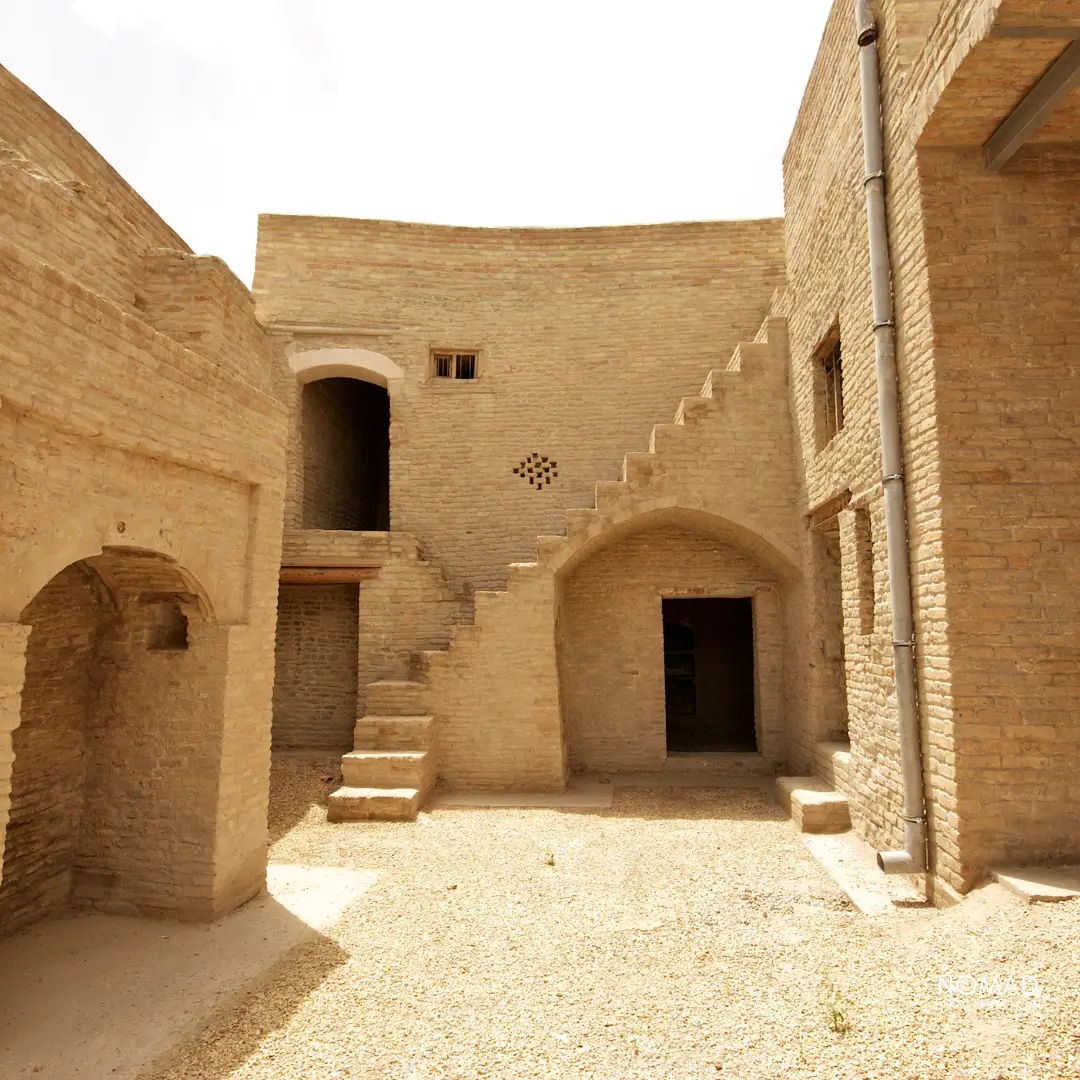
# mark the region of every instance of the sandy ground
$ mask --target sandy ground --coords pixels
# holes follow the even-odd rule
[[[335,763],[291,758],[275,764],[271,825],[274,862],[377,871],[377,880],[326,932],[284,956],[261,986],[220,1014],[218,1020],[144,1075],[144,1080],[318,1080],[477,1077],[624,1080],[631,1078],[965,1078],[1023,1080],[1080,1077],[1080,901],[1029,907],[994,885],[949,910],[907,909],[873,920],[854,910],[765,795],[753,790],[618,791],[610,810],[438,809],[414,823],[327,825],[322,809]]]
[[[216,1012],[229,1010],[245,987],[257,986],[281,958],[302,945],[324,941],[321,934],[376,880],[374,873],[337,868],[285,866],[269,868],[269,892],[214,925],[186,924],[85,914],[43,922],[0,944],[0,1076],[5,1080],[131,1080],[190,1034],[201,1031]]]

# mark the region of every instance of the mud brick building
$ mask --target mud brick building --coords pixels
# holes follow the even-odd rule
[[[925,828],[925,882],[937,896],[968,891],[995,865],[1080,857],[1080,364],[1080,10],[1065,0],[881,0],[857,25],[852,0],[836,0],[785,157],[785,218],[592,229],[477,229],[328,218],[263,216],[251,295],[217,259],[197,258],[63,121],[7,74],[1,84],[0,424],[4,485],[0,493],[0,808],[10,805],[0,902],[0,933],[68,904],[211,917],[261,887],[269,747],[342,751],[344,784],[330,799],[334,818],[414,817],[436,783],[452,789],[561,790],[573,773],[780,777],[780,795],[804,828],[853,828],[887,853],[911,848],[911,827]],[[898,396],[902,467],[884,474],[882,455],[891,386]],[[864,189],[885,192],[887,244],[872,247]],[[913,657],[913,729],[904,729],[904,657]],[[883,334],[895,338],[897,379],[880,378]],[[869,169],[864,151],[881,123],[885,169]],[[897,643],[894,615],[910,595],[914,631]],[[894,308],[886,319],[872,301],[883,280]]]

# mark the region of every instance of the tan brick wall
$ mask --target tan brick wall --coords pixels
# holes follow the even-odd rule
[[[592,771],[659,771],[667,757],[662,602],[664,597],[749,596],[754,597],[755,687],[758,746],[767,768],[784,760],[785,736],[783,666],[784,650],[776,574],[736,549],[703,535],[668,526],[659,526],[615,542],[584,561],[566,578],[560,614],[559,652],[562,707],[571,768]]]
[[[0,529],[0,824],[7,821],[12,770],[17,786],[43,764],[23,754],[10,741],[23,709],[23,671],[31,716],[40,674],[32,651],[26,670],[26,636],[52,633],[34,597],[64,569],[83,562],[108,577],[118,610],[99,638],[103,680],[91,717],[109,722],[94,738],[84,790],[100,832],[86,835],[74,899],[111,909],[210,917],[252,895],[264,882],[274,628],[284,486],[285,409],[266,393],[285,361],[255,321],[250,296],[217,262],[190,258],[182,242],[70,128],[23,86],[0,69],[0,141],[11,149],[0,164],[0,469],[7,478]],[[182,655],[145,650],[146,590],[200,597],[190,615],[191,645]],[[60,797],[39,816],[64,813]],[[52,764],[60,774],[65,759],[58,747]],[[139,577],[151,564],[168,570]]]
[[[354,726],[357,718],[358,585],[340,585],[283,585],[279,586],[275,677],[273,707],[273,745],[277,748],[311,748],[351,750]]]
[[[37,595],[25,616],[32,627],[26,655],[26,687],[21,716],[12,741],[17,766],[12,784],[10,817],[3,856],[4,868],[0,893],[0,936],[6,936],[32,921],[62,909],[70,898],[72,872],[83,814],[87,758],[88,723],[93,691],[93,662],[101,608],[111,606],[97,577],[81,567],[68,567]]]
[[[846,704],[852,752],[852,814],[857,828],[877,846],[896,846],[902,842],[899,755],[892,673],[891,632],[881,504],[880,451],[865,214],[858,64],[852,4],[842,0],[833,5],[785,159],[788,273],[792,286],[779,307],[789,318],[792,398],[804,514],[849,490],[852,509],[870,514],[870,559],[878,613],[871,633],[863,633],[868,575],[859,571],[851,531],[842,547],[845,639]],[[919,187],[904,106],[911,79],[902,72],[911,59],[910,42],[897,37],[895,14],[905,21],[928,13],[884,5],[881,48],[889,172],[889,224],[896,296],[901,399],[913,584],[919,649],[917,655],[922,721],[928,735],[928,756],[947,769],[951,740],[949,725],[949,670],[940,546],[940,511],[934,374]],[[818,346],[838,322],[842,340],[845,420],[842,432],[822,446],[815,416]],[[819,608],[814,615],[815,637],[825,648],[836,624],[836,609],[829,601],[832,560],[822,563],[808,530],[801,545]],[[940,786],[931,790],[931,824],[945,866],[955,851],[955,828],[945,823]],[[825,667],[817,675],[823,694],[831,695]]]
[[[920,154],[938,368],[949,636],[952,646],[954,729],[962,872],[969,875],[986,864],[1080,855],[1080,787],[1075,774],[1080,755],[1080,725],[1076,711],[1080,655],[1080,380],[1076,365],[1080,328],[1076,304],[1080,274],[1076,170],[1049,171],[1037,156],[1018,161],[1002,174],[987,173],[980,151],[928,150]]]
[[[786,386],[786,335],[782,321],[772,320],[757,344],[740,344],[730,361],[707,375],[709,397],[693,396],[677,409],[680,422],[656,425],[648,453],[627,457],[624,481],[600,483],[594,489],[595,509],[571,510],[567,534],[540,537],[536,562],[509,567],[509,591],[476,593],[475,624],[456,629],[448,651],[426,654],[427,700],[439,724],[439,775],[452,787],[560,788],[565,780],[564,717],[555,643],[566,635],[565,611],[559,612],[558,590],[584,560],[632,533],[663,526],[705,535],[769,570],[783,585],[777,595],[779,612],[762,639],[778,643],[770,658],[783,672],[782,705],[766,715],[786,718],[787,734],[762,747],[769,758],[779,762],[801,745],[796,735],[821,725],[807,640],[808,599],[800,581],[794,475]],[[610,683],[610,664],[618,661],[611,655],[574,681],[574,693],[593,701]],[[625,748],[627,755],[655,760],[656,740],[643,734],[639,745]],[[619,586],[634,593],[636,576]],[[564,663],[574,663],[570,650],[564,650]]]
[[[261,221],[255,288],[263,321],[367,329],[369,338],[303,334],[292,348],[363,347],[382,353],[405,370],[404,386],[392,397],[391,518],[393,530],[416,536],[451,576],[481,588],[505,586],[507,563],[531,557],[536,535],[564,529],[564,508],[590,505],[595,481],[617,478],[624,451],[646,449],[650,430],[686,394],[697,393],[708,369],[725,364],[737,342],[754,334],[782,277],[781,224],[769,221],[569,230],[462,229],[341,219],[263,216]],[[439,383],[428,378],[430,349],[441,346],[480,350],[480,378],[474,383]],[[511,470],[532,452],[558,461],[558,479],[539,491]]]

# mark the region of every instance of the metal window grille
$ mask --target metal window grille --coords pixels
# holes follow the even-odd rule
[[[822,374],[823,382],[824,428],[826,442],[830,441],[843,427],[844,419],[842,357],[841,344],[838,339],[825,354],[822,359],[823,370]]]

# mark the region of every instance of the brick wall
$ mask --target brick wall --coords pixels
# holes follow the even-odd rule
[[[662,598],[670,596],[755,596],[755,673],[759,746],[765,761],[781,761],[784,749],[783,637],[779,619],[777,576],[745,554],[708,536],[668,526],[660,526],[616,542],[588,558],[566,578],[560,615],[559,660],[563,715],[571,767],[592,771],[659,771],[666,757],[666,732]]]
[[[68,567],[37,595],[24,616],[32,627],[26,654],[26,669],[21,718],[12,742],[17,767],[12,778],[11,804],[0,889],[0,936],[7,936],[28,923],[62,909],[69,901],[72,872],[82,820],[87,766],[87,731],[94,690],[94,653],[101,609],[111,607],[96,576],[78,567]]]
[[[85,561],[101,576],[115,570],[119,613],[100,638],[101,678],[85,788],[96,833],[83,830],[74,899],[113,910],[210,918],[256,893],[264,883],[274,627],[284,488],[285,408],[266,393],[285,358],[254,318],[250,295],[213,260],[199,260],[89,146],[32,93],[0,69],[0,470],[7,479],[0,533],[0,847],[6,833],[12,772],[18,801],[35,769],[30,725],[11,742],[27,703],[31,720],[40,675],[36,644],[26,658],[27,641],[62,631],[34,598],[64,569]],[[139,600],[146,586],[125,578],[124,565],[147,567],[147,552],[168,569],[160,588],[197,599],[190,613],[191,645],[182,655],[144,649],[153,606]],[[62,862],[68,856],[61,840],[50,836],[40,858]],[[18,918],[49,914],[45,896]],[[70,761],[57,752],[48,765],[60,776]],[[67,813],[59,799],[43,820]]]
[[[670,413],[682,394],[697,393],[708,369],[725,363],[739,339],[752,337],[782,276],[781,223],[770,221],[570,230],[463,229],[338,219],[266,216],[261,219],[255,291],[263,320],[372,330],[370,339],[305,333],[290,346],[296,349],[364,346],[393,359],[407,374],[392,403],[391,528],[418,537],[451,576],[480,588],[505,586],[507,563],[531,557],[537,534],[563,530],[565,508],[589,505],[596,480],[617,478],[624,451],[646,449],[652,424]],[[434,346],[480,350],[480,378],[473,383],[429,379],[430,351]],[[540,491],[512,470],[533,452],[558,462],[558,479]]]
[[[789,318],[791,393],[803,515],[850,491],[850,509],[874,523],[856,554],[855,529],[846,525],[841,545],[846,707],[852,754],[852,816],[858,830],[880,847],[902,844],[901,795],[880,472],[880,450],[865,209],[858,62],[852,4],[838,0],[829,15],[820,50],[785,157],[785,191],[788,273],[792,286],[776,309]],[[931,326],[919,184],[907,108],[913,85],[909,44],[896,31],[896,24],[928,13],[887,3],[883,8],[881,55],[889,176],[889,230],[897,313],[899,373],[913,589],[919,649],[917,657],[921,714],[929,769],[950,769],[950,673],[941,552],[939,461]],[[825,653],[835,654],[835,559],[822,559],[821,540],[806,527],[799,549],[810,573],[813,604],[810,625],[819,658],[809,677],[827,703],[820,716],[841,708]],[[827,444],[820,437],[817,366],[821,345],[838,324],[843,346],[844,428]],[[955,821],[950,818],[948,777],[930,788],[930,825],[946,877],[956,853]],[[828,736],[831,724],[811,729],[795,760],[802,769],[813,761],[812,741]],[[861,612],[877,605],[872,628]]]
[[[1080,384],[1076,363],[1080,340],[1077,182],[1078,171],[1050,167],[1035,154],[998,174],[987,173],[981,152],[926,149],[920,155],[938,370],[943,469],[944,553],[949,583],[948,618],[952,656],[957,811],[960,817],[961,872],[968,875],[984,864],[1080,855],[1080,790],[1074,772],[1080,756],[1080,726],[1075,709],[1080,657]]]
[[[348,750],[352,748],[353,730],[357,717],[358,593],[357,585],[283,585],[279,587],[273,714],[273,747]]]

